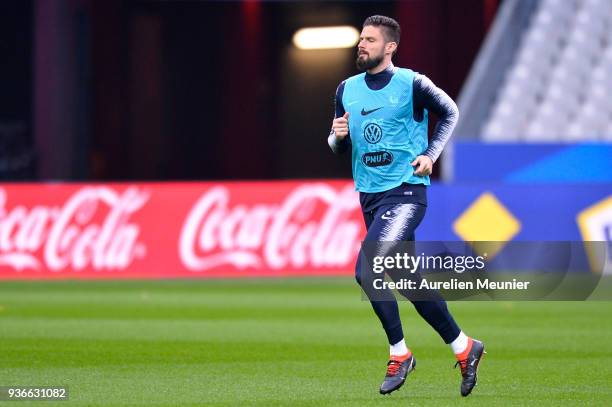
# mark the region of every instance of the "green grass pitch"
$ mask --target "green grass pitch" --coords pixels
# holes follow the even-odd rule
[[[449,306],[463,330],[485,342],[488,352],[479,369],[479,383],[472,395],[464,399],[459,394],[460,375],[448,346],[420,319],[410,303],[400,303],[406,338],[418,361],[418,369],[410,375],[403,388],[389,396],[378,395],[378,387],[384,375],[388,350],[381,326],[351,278],[221,280],[12,282],[0,282],[0,386],[68,385],[71,399],[63,402],[20,402],[13,405],[108,406],[133,405],[261,405],[349,406],[462,405],[478,406],[571,405],[612,405],[612,302],[452,302]]]

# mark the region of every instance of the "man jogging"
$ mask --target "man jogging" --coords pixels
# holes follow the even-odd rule
[[[397,49],[400,38],[400,26],[395,20],[384,16],[371,16],[365,20],[358,45],[357,67],[365,72],[345,80],[337,87],[335,116],[328,142],[334,153],[341,153],[352,148],[352,170],[356,188],[360,193],[360,201],[367,230],[365,241],[382,242],[413,241],[415,230],[425,215],[427,204],[426,190],[433,166],[450,136],[458,118],[457,106],[447,94],[438,88],[426,77],[409,70],[394,67],[391,60]],[[483,343],[469,337],[460,329],[448,310],[446,303],[440,297],[440,301],[413,301],[416,310],[438,333],[454,352],[462,373],[461,396],[468,396],[477,382],[477,369],[485,349]],[[416,365],[415,358],[405,342],[397,301],[377,300],[365,288],[361,273],[361,253],[356,268],[356,280],[363,287],[386,333],[390,347],[390,355],[385,378],[380,388],[380,393],[387,394],[399,389]],[[428,143],[428,110],[440,117],[430,143]]]

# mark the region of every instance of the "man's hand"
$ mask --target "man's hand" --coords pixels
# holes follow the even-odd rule
[[[414,168],[414,174],[418,176],[429,176],[432,172],[433,163],[431,159],[427,156],[423,155],[419,155],[411,164]]]
[[[344,139],[348,134],[349,130],[348,125],[348,121],[349,113],[347,112],[341,117],[337,118],[333,120],[332,124],[332,128],[336,137],[339,139]]]

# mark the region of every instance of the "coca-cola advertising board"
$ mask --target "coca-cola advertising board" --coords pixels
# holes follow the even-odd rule
[[[225,277],[350,274],[364,231],[357,194],[351,181],[276,182],[61,184],[7,184],[0,186],[0,278],[4,279]]]

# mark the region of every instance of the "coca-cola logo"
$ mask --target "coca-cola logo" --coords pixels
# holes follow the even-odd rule
[[[289,267],[297,268],[344,267],[351,265],[359,249],[361,225],[354,215],[359,206],[355,191],[350,184],[339,191],[326,184],[317,183],[298,186],[279,204],[232,205],[229,190],[223,186],[213,187],[201,196],[187,216],[183,225],[179,241],[179,256],[184,266],[191,271],[203,271],[229,265],[242,269],[268,267],[274,269]]]
[[[149,199],[149,194],[135,187],[131,187],[120,193],[107,186],[79,188],[62,206],[36,206],[29,208],[19,205],[9,210],[7,206],[7,195],[4,189],[0,187],[0,266],[8,266],[18,270],[31,269],[38,270],[42,269],[41,258],[49,270],[60,271],[69,268],[77,271],[90,267],[96,270],[122,270],[130,266],[134,259],[143,257],[146,253],[146,247],[139,241],[140,227],[129,221],[130,215],[142,208]]]

